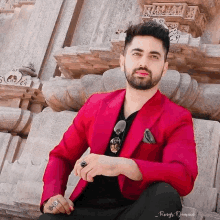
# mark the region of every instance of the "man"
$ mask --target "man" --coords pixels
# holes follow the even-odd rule
[[[159,24],[153,21],[129,27],[126,36],[124,53],[120,58],[120,66],[127,79],[126,88],[112,92],[92,95],[80,110],[59,144],[50,153],[49,161],[44,174],[44,188],[41,201],[41,211],[45,213],[38,219],[69,219],[82,220],[94,219],[116,220],[179,219],[182,208],[180,197],[188,194],[192,191],[198,172],[196,150],[196,145],[194,139],[193,126],[191,113],[186,109],[172,102],[158,90],[158,84],[168,69],[167,54],[169,50],[169,31]],[[69,199],[63,197],[66,187],[68,176],[72,171],[81,178]],[[79,159],[89,146],[92,152],[83,158]]]

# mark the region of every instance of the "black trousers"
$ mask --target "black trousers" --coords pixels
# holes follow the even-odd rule
[[[174,220],[180,219],[182,208],[181,200],[179,195],[177,191],[169,184],[164,182],[157,182],[152,184],[146,189],[142,193],[138,199],[133,204],[125,206],[112,209],[99,209],[89,208],[75,207],[74,211],[70,215],[64,214],[49,214],[47,213],[40,216],[37,220],[89,220],[93,219],[100,220],[155,220],[153,219],[161,220],[165,220],[169,219]]]

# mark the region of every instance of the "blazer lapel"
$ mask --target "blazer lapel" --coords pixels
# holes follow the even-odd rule
[[[98,112],[94,126],[94,131],[92,139],[91,153],[100,154],[104,154],[106,150],[112,134],[113,130],[118,118],[120,110],[121,110],[122,104],[124,104],[124,100],[126,91],[124,88],[123,90],[119,90],[111,94],[109,98],[102,101]]]

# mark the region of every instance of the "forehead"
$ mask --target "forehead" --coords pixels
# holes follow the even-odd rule
[[[132,41],[130,45],[128,47],[128,51],[130,51],[135,48],[139,48],[143,50],[144,52],[157,51],[161,53],[162,54],[166,53],[165,52],[163,48],[163,44],[162,41],[154,37],[150,36],[135,36]]]

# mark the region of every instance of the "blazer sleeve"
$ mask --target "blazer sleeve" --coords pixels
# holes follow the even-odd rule
[[[198,174],[197,158],[196,149],[196,144],[194,140],[194,136],[193,125],[192,117],[190,112],[181,117],[180,116],[175,127],[174,125],[172,131],[169,135],[168,139],[164,148],[163,153],[162,162],[155,162],[142,160],[131,158],[135,161],[139,168],[142,174],[143,178],[139,183],[139,187],[142,189],[146,187],[147,183],[157,181],[162,181],[170,184],[176,189],[180,196],[185,196],[191,192],[194,186],[195,180]]]
[[[86,112],[86,108],[92,96],[91,96],[79,111],[67,131],[65,132],[61,141],[49,154],[49,160],[44,173],[43,180],[44,183],[42,197],[41,196],[40,209],[43,213],[43,203],[53,196],[60,194],[64,196],[68,179],[69,176],[74,167],[76,160],[78,160],[86,150],[88,146],[85,129],[86,118],[85,114]]]

